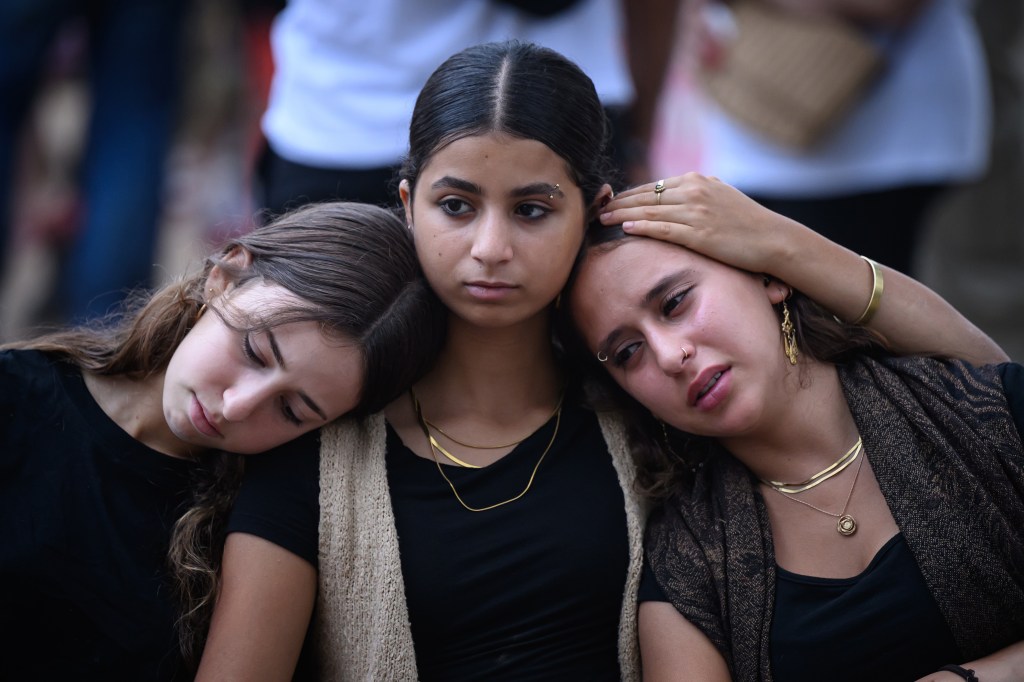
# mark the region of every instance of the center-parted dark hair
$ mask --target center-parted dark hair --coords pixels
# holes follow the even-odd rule
[[[614,410],[623,414],[631,450],[638,468],[637,486],[641,493],[653,498],[667,497],[684,484],[706,456],[710,440],[682,432],[659,422],[650,411],[621,388],[589,349],[575,324],[572,296],[581,268],[589,256],[608,252],[632,241],[648,238],[625,233],[620,226],[606,226],[595,220],[587,229],[583,245],[562,295],[562,303],[556,321],[557,331],[566,349],[566,356],[575,371],[587,379],[587,399],[598,410]],[[803,294],[794,290],[787,301],[801,354],[818,361],[840,364],[861,355],[879,355],[892,353],[882,337],[870,329],[841,322]],[[781,323],[781,304],[776,307]]]
[[[419,175],[431,156],[445,146],[461,138],[490,133],[502,133],[515,138],[540,141],[565,161],[569,174],[581,189],[585,206],[590,206],[603,184],[614,181],[612,167],[607,155],[610,136],[607,118],[592,81],[575,63],[551,49],[518,40],[475,45],[455,54],[440,65],[429,78],[418,96],[411,121],[408,154],[399,172],[400,178],[408,181],[413,192]]]

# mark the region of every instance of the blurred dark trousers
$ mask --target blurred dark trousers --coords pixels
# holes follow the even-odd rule
[[[79,230],[62,269],[56,306],[67,320],[80,320],[104,313],[121,299],[125,289],[151,284],[166,159],[173,136],[181,70],[181,28],[190,3],[180,0],[1,0],[0,7],[0,212],[0,243],[9,243],[14,155],[26,117],[42,78],[54,37],[70,18],[84,17],[88,27],[89,84],[92,107],[79,179],[84,212]]]
[[[328,168],[309,166],[282,158],[268,144],[260,158],[257,176],[260,185],[257,195],[262,208],[264,221],[305,204],[336,200],[353,201],[380,205],[394,208],[401,204],[397,191],[396,166],[363,169],[349,168]]]
[[[920,235],[929,210],[944,187],[937,185],[921,185],[835,197],[808,199],[782,199],[753,195],[754,199],[769,209],[798,221],[859,254],[908,274],[912,272]]]

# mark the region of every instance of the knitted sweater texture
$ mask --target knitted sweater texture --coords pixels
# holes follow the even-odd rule
[[[915,358],[893,358],[880,361],[866,360],[840,368],[840,380],[884,498],[963,654],[970,660],[1024,639],[1024,473],[1024,454],[997,368]],[[695,476],[691,486],[654,511],[648,530],[648,560],[666,597],[719,648],[736,681],[771,682],[770,632],[774,606],[775,558],[769,517],[753,473],[726,452],[718,448]]]

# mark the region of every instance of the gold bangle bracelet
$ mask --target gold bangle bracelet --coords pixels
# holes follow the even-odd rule
[[[872,291],[867,305],[863,312],[852,324],[857,325],[865,325],[870,322],[879,308],[884,288],[884,279],[878,263],[867,257],[862,255],[861,258],[869,264],[872,274]]]

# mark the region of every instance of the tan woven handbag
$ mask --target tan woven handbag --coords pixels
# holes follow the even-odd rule
[[[735,37],[727,45],[723,59],[714,68],[706,67],[700,71],[700,79],[708,93],[724,111],[751,129],[782,145],[805,150],[811,147],[836,126],[876,75],[883,62],[881,54],[860,32],[838,20],[801,17],[753,0],[741,0],[731,4],[736,30]]]

